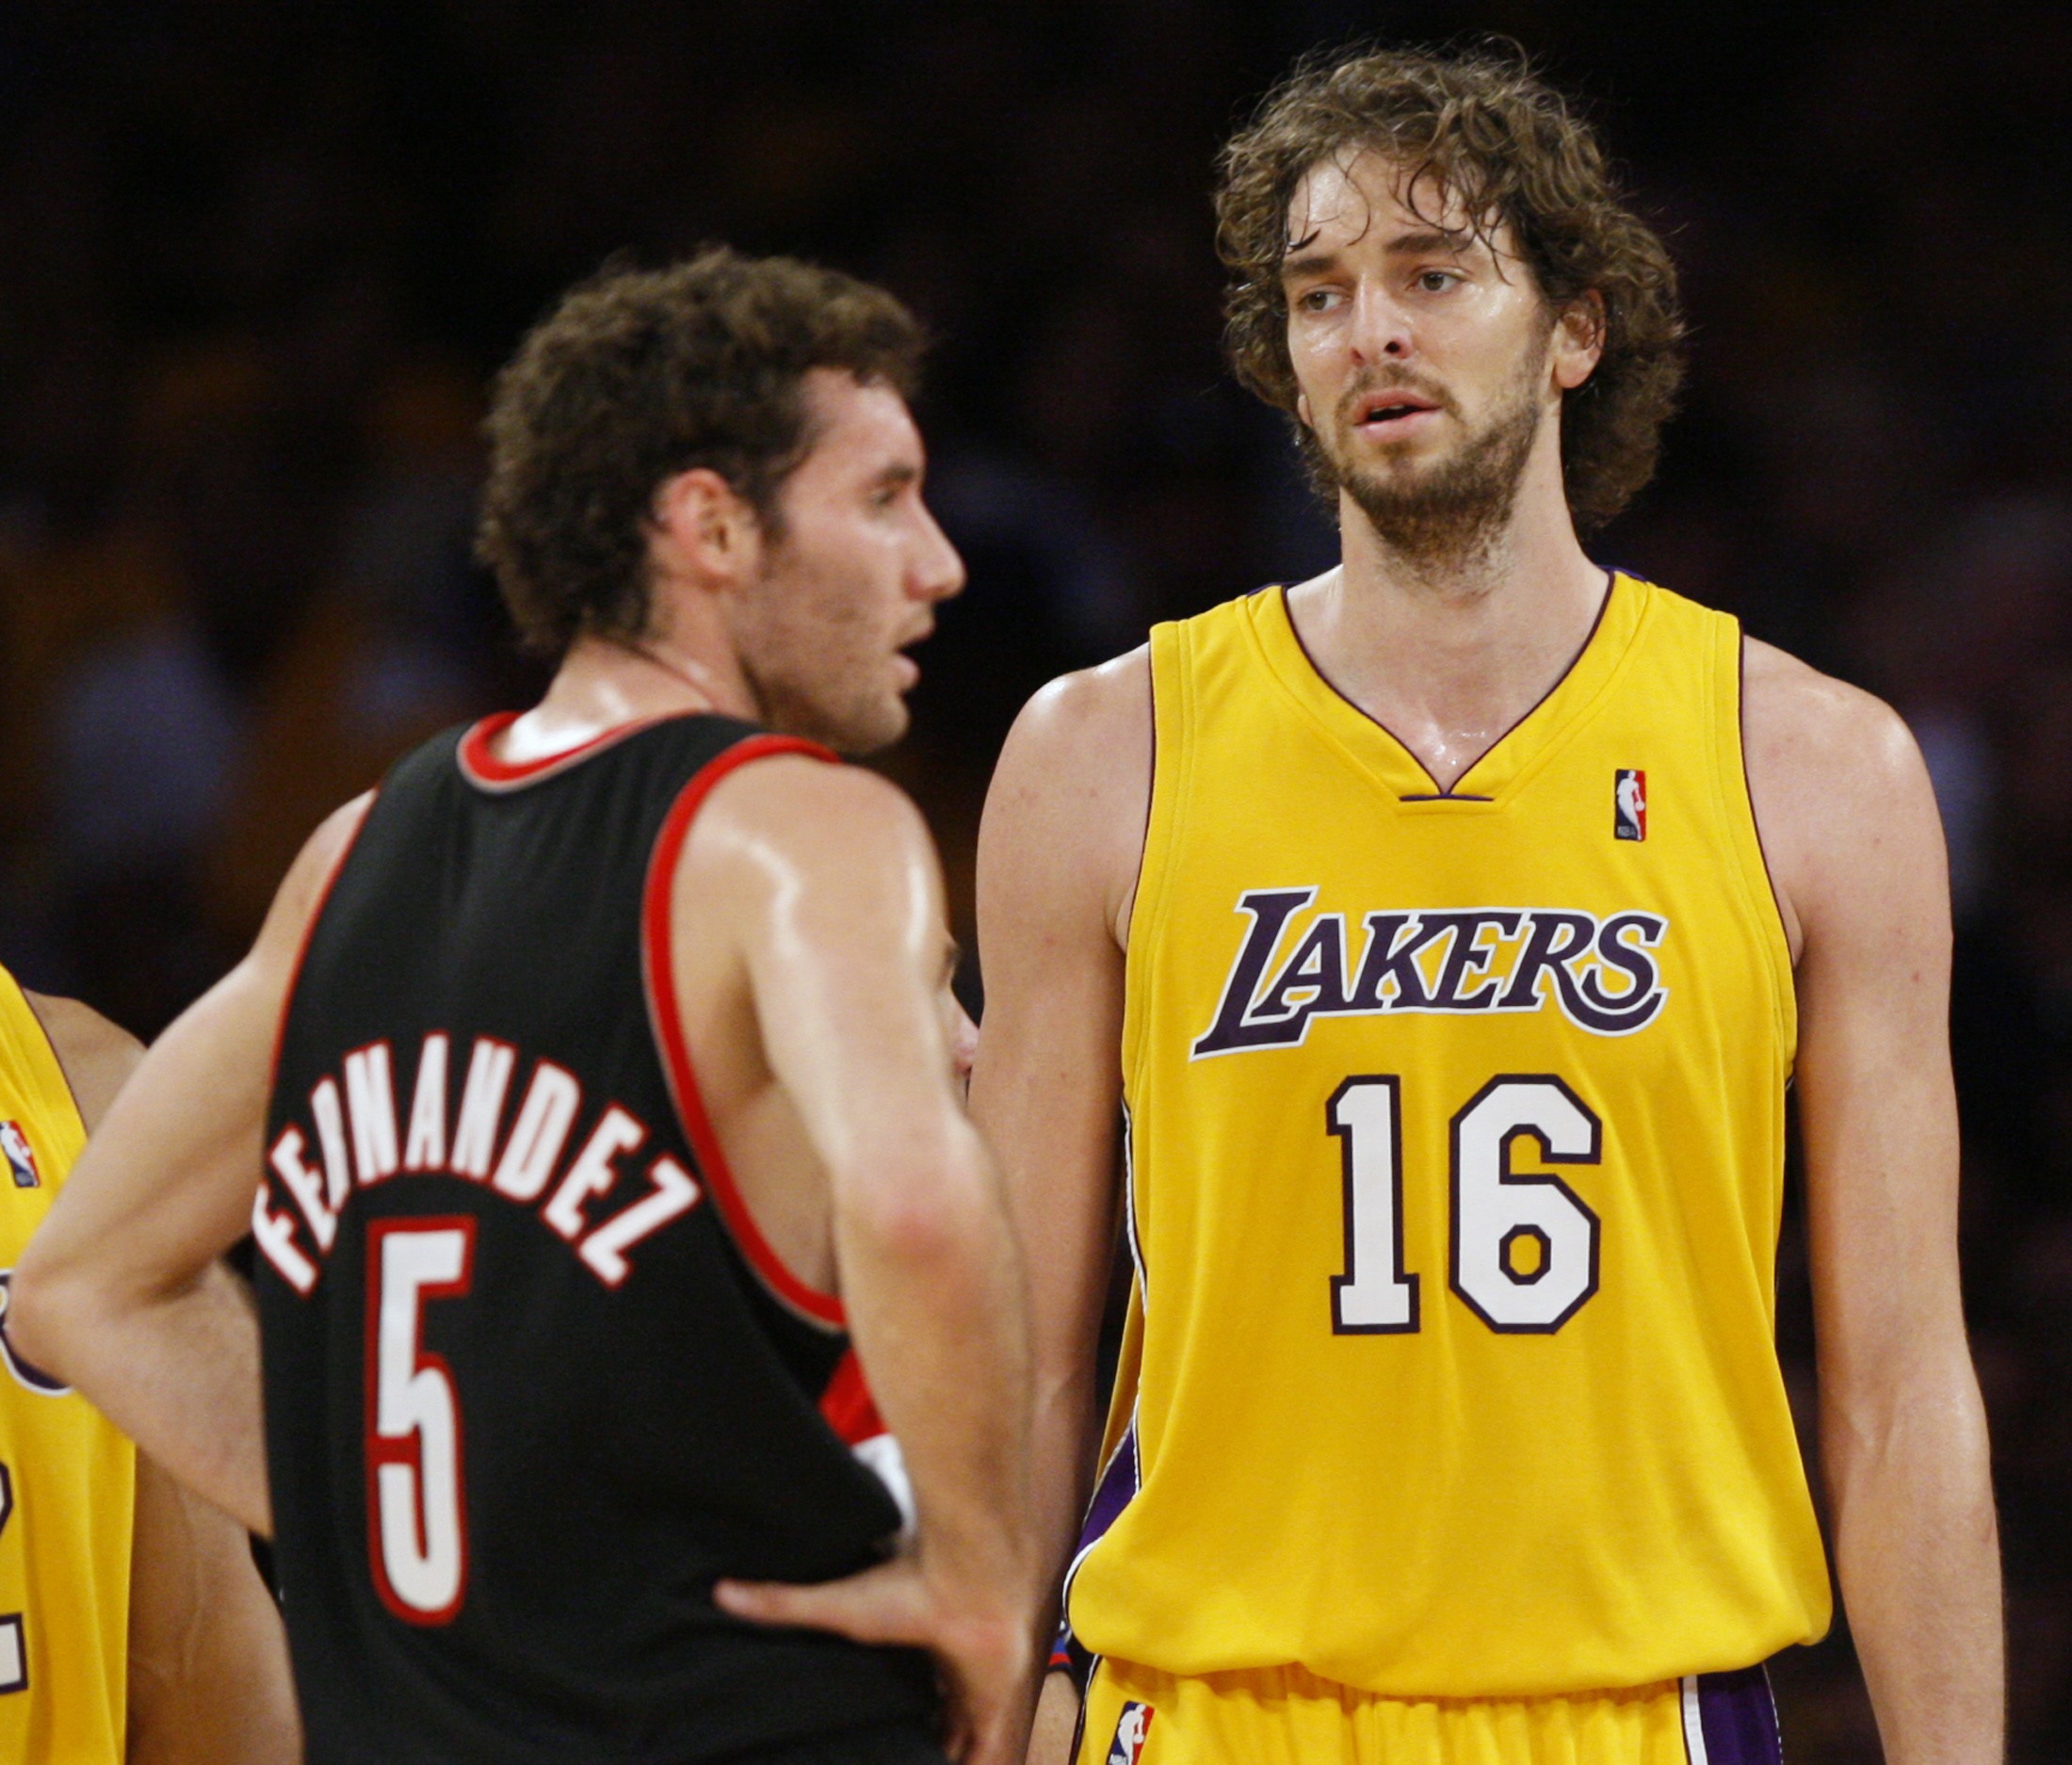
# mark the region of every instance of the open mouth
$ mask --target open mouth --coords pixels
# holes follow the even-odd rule
[[[933,628],[932,623],[894,649],[895,672],[906,688],[918,681],[920,672],[918,665],[907,652],[922,643],[932,634]]]
[[[1434,402],[1417,396],[1400,393],[1372,395],[1360,404],[1355,420],[1356,426],[1369,433],[1386,433],[1439,408]]]

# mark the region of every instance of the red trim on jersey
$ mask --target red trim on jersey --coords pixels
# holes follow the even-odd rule
[[[841,1357],[818,1403],[820,1414],[834,1433],[850,1448],[889,1433],[877,1408],[855,1351],[851,1348]]]
[[[497,791],[527,784],[578,763],[600,751],[656,724],[679,717],[704,714],[697,712],[673,712],[618,724],[575,746],[527,761],[512,762],[497,758],[493,743],[523,714],[504,711],[484,718],[464,733],[455,753],[463,776],[481,788]]]
[[[756,1225],[737,1185],[704,1106],[684,1033],[672,960],[672,887],[680,855],[699,808],[718,783],[741,766],[773,754],[800,753],[835,764],[837,756],[820,745],[797,737],[766,735],[745,738],[706,764],[684,787],[662,824],[651,860],[642,902],[642,962],[652,1025],[679,1116],[726,1228],[753,1269],[777,1298],[812,1322],[835,1330],[846,1326],[846,1315],[839,1300],[799,1280],[782,1262]]]
[[[289,974],[277,1024],[269,1061],[267,1089],[269,1099],[277,1087],[280,1057],[296,992],[309,948],[331,895],[378,801],[378,792],[370,794],[370,801],[342,848],[322,884],[308,919],[301,931]]]

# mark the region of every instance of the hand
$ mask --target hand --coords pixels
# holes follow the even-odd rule
[[[1072,1751],[1079,1722],[1081,1699],[1070,1675],[1057,1671],[1047,1674],[1041,1690],[1025,1765],[1072,1765]]]
[[[1021,1765],[1019,1748],[1027,1721],[1028,1692],[1035,1666],[1034,1624],[1021,1603],[933,1573],[915,1548],[904,1547],[894,1558],[850,1578],[816,1585],[720,1581],[714,1588],[714,1602],[731,1614],[758,1623],[828,1630],[866,1644],[921,1647],[932,1654],[944,1680],[947,1704],[945,1749],[959,1765]]]

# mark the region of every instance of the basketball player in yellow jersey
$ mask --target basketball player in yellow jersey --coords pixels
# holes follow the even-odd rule
[[[279,1617],[254,1568],[243,1529],[165,1477],[80,1397],[19,1355],[5,1332],[8,1273],[63,1183],[88,1134],[141,1053],[133,1038],[80,1004],[26,994],[0,968],[0,1758],[16,1765],[287,1765],[299,1758],[299,1741]]]
[[[1048,688],[1023,714],[999,765],[980,844],[979,911],[989,994],[971,1096],[1016,1193],[1036,1306],[1038,1484],[1077,1644],[1096,1659],[1076,1757],[1082,1765],[1755,1765],[1779,1745],[1760,1662],[1830,1623],[1823,1552],[1772,1343],[1787,1079],[1800,1091],[1820,1351],[1820,1433],[1841,1587],[1889,1760],[1981,1765],[2001,1757],[2000,1595],[1983,1415],[1961,1320],[1954,1239],[1957,1141],[1945,1029],[1949,936],[1944,855],[1924,769],[1897,718],[1665,589],[1597,567],[1578,542],[1645,480],[1676,378],[1675,277],[1659,241],[1618,201],[1593,137],[1527,69],[1499,57],[1375,54],[1303,71],[1227,150],[1220,210],[1238,372],[1291,417],[1343,531],[1339,567],[1157,630],[1148,648]],[[1090,1401],[1093,1340],[1118,1214],[1138,1271],[1119,1399],[1097,1461]],[[1066,1758],[1080,1700],[1062,1673],[1045,1684],[1031,1758]],[[1112,1154],[1118,1100],[1126,1107],[1125,1180]]]

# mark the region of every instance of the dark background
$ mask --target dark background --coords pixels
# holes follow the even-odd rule
[[[1694,374],[1659,482],[1595,547],[1896,703],[1922,741],[1951,831],[1960,931],[1955,1027],[1967,1128],[1965,1243],[1975,1344],[1993,1419],[2011,1595],[2017,1759],[2072,1751],[2072,1216],[2067,1187],[2072,1093],[2072,303],[2066,275],[2072,13],[1993,5],[1236,4],[1235,0],[530,5],[515,0],[164,0],[152,6],[6,0],[0,30],[0,956],[34,986],[73,993],[149,1035],[234,961],[301,837],[422,734],[537,689],[468,554],[482,382],[558,291],[619,250],[658,263],[711,238],[808,253],[888,282],[942,337],[924,417],[934,453],[933,500],[972,570],[924,658],[915,733],[888,766],[923,801],[941,839],[966,947],[976,807],[1007,721],[1044,677],[1139,642],[1147,625],[1332,559],[1276,421],[1234,390],[1220,367],[1207,186],[1216,144],[1291,57],[1319,42],[1511,31],[1598,116],[1686,270]],[[1777,1666],[1791,1756],[1808,1762],[1879,1757],[1844,1636]],[[1810,1335],[1796,1230],[1786,1245],[1782,1336],[1796,1396],[1810,1397]]]

